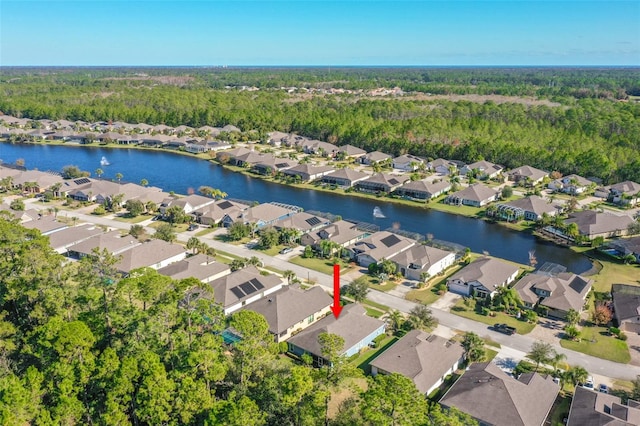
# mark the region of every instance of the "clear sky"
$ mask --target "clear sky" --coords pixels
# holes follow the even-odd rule
[[[0,0],[0,65],[293,65],[640,65],[640,1],[518,1],[429,1],[425,0],[403,1],[305,1],[241,1],[127,1],[123,0],[31,1]]]

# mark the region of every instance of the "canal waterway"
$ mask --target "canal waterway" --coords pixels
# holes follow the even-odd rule
[[[229,197],[261,202],[273,201],[300,206],[306,210],[324,211],[350,219],[372,223],[383,229],[394,227],[466,246],[475,252],[487,252],[494,256],[525,264],[529,264],[529,253],[534,252],[540,266],[547,261],[565,265],[570,272],[582,273],[590,269],[592,265],[587,258],[568,249],[539,240],[528,234],[509,230],[502,226],[475,219],[437,211],[387,202],[301,189],[253,178],[227,170],[217,164],[197,158],[161,151],[80,146],[45,145],[0,143],[0,159],[4,163],[14,163],[19,159],[24,160],[24,165],[29,169],[60,172],[65,165],[74,165],[95,175],[95,170],[101,168],[104,172],[103,178],[114,178],[117,173],[123,174],[122,180],[137,183],[145,179],[153,186],[183,194],[193,193],[200,186],[205,185],[220,189],[228,193]],[[385,217],[375,218],[372,211],[378,206]],[[110,165],[101,165],[102,156],[106,158]]]

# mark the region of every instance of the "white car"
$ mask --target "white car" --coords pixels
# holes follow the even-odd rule
[[[588,376],[587,380],[582,385],[582,387],[589,389],[594,390],[594,383],[593,378],[592,376]]]

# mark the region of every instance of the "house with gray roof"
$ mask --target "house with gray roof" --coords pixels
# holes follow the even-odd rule
[[[524,220],[535,221],[542,219],[543,215],[554,216],[558,214],[559,210],[555,204],[551,204],[544,199],[536,195],[532,195],[523,198],[496,204],[496,209],[495,216],[501,219],[512,221]]]
[[[302,233],[312,232],[321,229],[332,222],[328,219],[304,212],[299,212],[299,213],[286,217],[275,222],[273,225],[277,230],[286,229],[284,228],[294,229]]]
[[[60,254],[63,254],[67,253],[68,249],[74,245],[106,232],[102,229],[92,224],[82,224],[71,228],[66,228],[49,235],[49,243],[53,250]]]
[[[548,188],[554,191],[566,193],[572,195],[578,195],[588,190],[588,189],[595,183],[581,176],[574,174],[573,174],[554,180],[548,184]]]
[[[342,154],[346,158],[352,158],[356,159],[366,155],[366,151],[362,149],[349,144],[338,147],[336,154]]]
[[[333,315],[329,315],[292,337],[288,341],[289,352],[301,357],[305,352],[313,357],[315,365],[322,366],[328,362],[323,358],[318,340],[319,335],[323,333],[336,334],[344,339],[344,346],[342,351],[339,355],[349,357],[357,353],[362,349],[366,347],[378,336],[385,332],[385,322],[366,315],[366,311],[362,305],[355,303],[344,306],[338,319]]]
[[[437,197],[451,190],[451,183],[444,180],[436,181],[431,182],[428,178],[423,180],[411,181],[406,183],[394,191],[394,193],[409,199],[418,200],[429,200]]]
[[[271,155],[264,156],[262,160],[252,166],[252,170],[260,174],[265,175],[274,175],[280,171],[287,171],[298,166],[298,162],[292,159],[275,157]]]
[[[206,225],[215,225],[221,222],[225,215],[232,216],[237,216],[240,212],[249,208],[249,205],[238,201],[225,199],[226,200],[217,200],[213,203],[197,209],[192,212],[195,217],[197,222]]]
[[[215,203],[215,199],[195,194],[194,194],[183,197],[173,197],[165,199],[159,206],[159,210],[163,216],[168,208],[175,206],[179,206],[187,215],[199,209],[206,207]]]
[[[263,203],[232,214],[225,214],[222,220],[223,226],[228,227],[235,222],[248,223],[255,223],[257,228],[260,228],[274,224],[279,220],[284,219],[299,212],[299,209],[292,206],[288,207],[274,203]]]
[[[485,160],[481,160],[464,166],[460,169],[460,175],[467,175],[472,172],[476,173],[476,178],[481,179],[489,179],[493,178],[497,176],[505,169],[501,166]]]
[[[605,190],[608,191],[607,200],[612,203],[627,206],[634,206],[640,202],[640,184],[632,181],[626,181],[605,187]]]
[[[245,309],[251,310],[264,316],[269,326],[269,330],[276,342],[286,341],[290,337],[302,331],[331,313],[332,298],[318,285],[305,290],[296,285],[289,285],[253,303]]]
[[[113,230],[107,232],[98,234],[67,247],[68,255],[75,258],[80,258],[92,254],[96,249],[100,251],[106,250],[111,254],[116,256],[141,244],[139,241],[130,235],[122,235],[119,230]]]
[[[611,292],[613,303],[613,309],[614,319],[617,325],[621,330],[640,334],[640,287],[636,285],[622,284],[613,284]]]
[[[373,360],[371,364],[371,375],[398,373],[412,380],[422,394],[429,395],[443,383],[446,377],[456,371],[464,361],[464,349],[461,344],[420,330],[412,330],[405,335]]]
[[[538,169],[528,165],[525,165],[511,170],[506,173],[508,180],[517,183],[522,183],[526,186],[533,186],[541,183],[544,179],[549,173],[543,170]]]
[[[525,308],[532,309],[538,306],[545,306],[548,310],[548,316],[561,319],[565,319],[568,311],[572,309],[578,312],[582,312],[585,304],[587,296],[593,285],[593,280],[568,272],[562,272],[558,274],[548,274],[538,271],[535,273],[529,274],[520,279],[514,286],[514,288],[522,300]]]
[[[475,183],[461,190],[448,195],[445,199],[444,202],[448,204],[459,205],[466,205],[476,207],[481,207],[490,203],[498,199],[499,195],[499,191],[480,183]]]
[[[408,249],[388,258],[395,263],[399,272],[408,279],[415,280],[422,280],[421,275],[426,273],[430,277],[436,276],[454,264],[456,257],[455,253],[428,246],[421,244],[417,244]]]
[[[304,246],[310,245],[319,250],[319,243],[323,240],[329,240],[343,247],[350,245],[370,235],[367,232],[358,228],[357,224],[349,221],[340,220],[327,225],[318,231],[309,232],[301,236],[300,243]]]
[[[364,180],[357,182],[355,186],[359,191],[376,193],[379,192],[383,192],[390,193],[401,187],[403,183],[409,180],[409,176],[403,175],[398,175],[383,173],[376,173]]]
[[[483,425],[504,426],[543,426],[559,392],[559,385],[553,382],[552,376],[543,376],[537,373],[524,373],[517,379],[507,374],[496,365],[490,362],[472,364],[447,392],[439,402],[445,407],[454,407],[470,415]]]
[[[0,211],[1,211],[9,215],[9,217],[12,217],[21,223],[39,219],[41,215],[39,211],[34,209],[21,210],[17,210],[11,209],[10,205],[5,203],[0,203]]]
[[[493,297],[499,287],[506,286],[515,280],[520,271],[518,267],[510,263],[494,258],[488,257],[484,257],[474,261],[457,272],[447,279],[447,286],[449,291],[460,294],[464,296]]]
[[[407,250],[417,244],[415,240],[396,234],[386,231],[379,231],[347,247],[352,258],[361,266],[367,267],[373,263],[377,263],[385,259],[389,259],[398,254]]]
[[[243,147],[239,147],[234,149],[218,152],[216,154],[216,158],[219,162],[223,164],[228,163],[233,165],[237,165],[236,158],[246,154],[253,151]]]
[[[322,178],[322,177],[335,171],[335,168],[330,166],[316,166],[309,164],[298,164],[296,166],[283,171],[283,175],[295,177],[299,176],[302,182],[308,182],[316,180]]]
[[[635,237],[627,238],[621,238],[610,241],[606,245],[607,248],[616,250],[621,258],[632,254],[635,258],[636,263],[640,263],[640,235]]]
[[[208,283],[231,273],[230,267],[226,264],[220,262],[216,262],[215,259],[210,256],[200,253],[170,264],[159,269],[158,273],[165,275],[177,280],[188,278],[195,278],[204,283]]]
[[[336,145],[326,142],[314,140],[306,140],[301,143],[304,152],[308,154],[316,155],[320,155],[326,157],[333,157],[339,148]]]
[[[65,229],[69,227],[66,223],[58,221],[56,217],[50,215],[48,216],[40,216],[32,220],[26,221],[21,224],[24,227],[28,229],[34,229],[39,230],[41,234],[46,236]]]
[[[228,315],[281,289],[285,284],[284,280],[280,277],[273,274],[265,276],[260,274],[259,270],[252,266],[248,266],[223,276],[208,283],[213,294],[213,298],[223,309],[225,315]],[[210,292],[206,291],[201,296],[210,297]]]
[[[626,404],[623,404],[620,397],[587,389],[581,386],[577,386],[574,392],[569,413],[566,424],[568,426],[632,426],[640,424],[640,402],[629,399]]]
[[[393,158],[392,163],[392,168],[408,172],[412,172],[418,169],[425,162],[421,158],[409,154],[406,154]]]
[[[369,165],[377,164],[386,161],[390,162],[392,160],[392,156],[382,152],[378,151],[374,151],[360,157],[359,159],[362,164]]]
[[[12,177],[12,183],[15,188],[19,188],[24,192],[35,194],[42,193],[54,185],[63,183],[63,178],[58,174],[43,172],[35,170],[26,170],[19,174]]]
[[[358,182],[362,181],[370,177],[371,175],[367,173],[354,170],[350,168],[342,168],[344,169],[339,169],[327,174],[322,177],[322,182],[332,185],[336,185],[342,188],[349,188],[353,186]]]
[[[628,235],[628,226],[635,221],[627,215],[619,215],[607,212],[598,212],[590,210],[584,210],[571,213],[568,219],[563,220],[566,225],[574,223],[577,225],[580,235],[587,237],[591,239],[601,236],[605,238],[610,238]]]
[[[153,239],[142,244],[135,245],[131,248],[120,253],[121,260],[114,266],[117,270],[126,275],[136,268],[147,267],[157,270],[185,258],[187,254],[186,250],[182,245],[169,243],[165,241],[157,239]]]

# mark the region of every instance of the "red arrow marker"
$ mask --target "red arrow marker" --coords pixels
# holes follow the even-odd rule
[[[334,263],[333,268],[334,276],[333,274],[334,282],[333,280],[334,288],[334,302],[331,308],[336,319],[339,317],[342,307],[340,304],[340,266]]]

